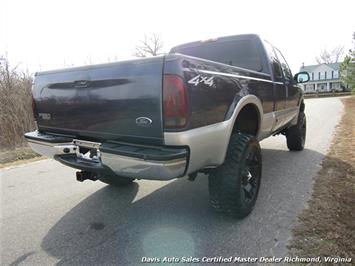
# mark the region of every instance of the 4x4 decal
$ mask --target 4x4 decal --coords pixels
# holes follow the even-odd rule
[[[192,84],[196,86],[201,83],[204,83],[206,85],[211,86],[209,87],[213,86],[214,82],[213,77],[209,77],[200,75],[198,75],[188,81],[189,84]]]

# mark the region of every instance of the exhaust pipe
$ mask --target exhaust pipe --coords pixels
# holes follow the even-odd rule
[[[76,173],[76,177],[77,181],[82,182],[86,180],[90,180],[95,181],[99,179],[97,174],[95,173],[90,172],[86,171],[79,171],[77,172]]]

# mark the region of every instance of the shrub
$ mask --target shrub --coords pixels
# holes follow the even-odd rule
[[[28,131],[34,130],[35,126],[32,110],[32,101],[31,92],[32,78],[29,74],[19,71],[15,68],[11,69],[7,58],[2,58],[0,62],[0,148],[3,149],[16,148],[14,147],[22,146],[26,143],[24,139],[23,134]]]

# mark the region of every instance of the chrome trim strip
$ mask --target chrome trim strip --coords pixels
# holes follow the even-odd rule
[[[183,68],[184,71],[189,71],[194,70],[197,72],[205,73],[207,74],[220,75],[224,76],[240,78],[244,79],[253,80],[259,81],[266,82],[270,83],[283,85],[285,83],[281,82],[275,82],[271,80],[264,79],[252,77],[240,75],[227,73],[213,71],[207,70],[198,69],[190,68]]]

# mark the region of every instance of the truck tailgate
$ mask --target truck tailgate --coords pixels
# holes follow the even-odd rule
[[[55,71],[42,72],[36,75],[33,91],[35,107],[35,114],[39,129],[43,131],[102,140],[115,140],[163,144],[162,113],[162,76],[164,56],[152,58],[135,60],[108,64],[98,65]]]

